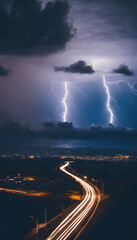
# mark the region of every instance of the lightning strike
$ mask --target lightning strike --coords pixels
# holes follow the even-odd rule
[[[75,104],[74,103],[73,98],[69,92],[69,88],[71,88],[75,90],[85,97],[87,97],[86,93],[79,87],[75,86],[69,82],[65,82],[65,92],[62,102],[64,108],[63,117],[63,122],[66,122],[67,120],[68,106],[67,99],[69,94],[70,99],[68,100],[70,100],[69,102],[69,106],[71,109],[71,106],[77,110],[77,108]]]
[[[67,100],[68,92],[68,84],[69,83],[65,82],[65,93],[64,97],[62,101],[62,103],[64,106],[63,120],[63,122],[66,122],[67,121],[67,117],[68,109],[66,101]]]
[[[113,124],[114,120],[114,116],[113,112],[111,108],[111,101],[112,99],[116,106],[116,107],[120,108],[119,107],[115,99],[111,97],[108,85],[115,85],[113,84],[117,85],[121,83],[125,83],[129,88],[133,94],[137,96],[137,81],[132,82],[132,83],[125,80],[111,81],[106,81],[104,74],[103,76],[103,84],[106,91],[107,97],[107,101],[106,108],[110,115],[110,120],[109,122]],[[92,65],[94,64],[94,69],[96,69],[107,74],[108,73],[108,69],[106,70],[102,69],[98,63],[96,62],[98,61],[94,61]]]
[[[137,83],[137,82],[130,83],[124,80],[117,80],[119,81],[115,81],[111,82],[107,81],[107,84],[115,84],[115,85],[120,83],[124,83],[127,84],[131,91],[134,95],[137,95],[137,88],[136,90],[135,86]]]
[[[104,74],[103,76],[103,83],[106,90],[107,96],[107,106],[106,104],[107,109],[110,114],[110,123],[113,123],[114,117],[113,111],[112,110],[110,104],[111,99],[115,100],[116,99],[112,98],[110,95],[108,84],[110,85],[114,85],[114,84],[116,85],[122,83],[128,84],[127,85],[130,89],[133,94],[137,96],[137,88],[136,90],[135,86],[137,83],[137,82],[130,83],[124,80],[112,81],[111,82],[107,81],[106,80]],[[116,106],[117,105],[116,101],[115,102]]]
[[[87,97],[86,93],[79,87],[75,86],[71,84],[68,85],[73,89],[74,89],[79,92],[79,93],[85,97]]]
[[[55,86],[54,82],[51,82],[51,88],[49,93],[48,96],[52,95],[56,97],[57,98],[58,98],[56,94],[55,93]]]
[[[103,76],[103,84],[106,91],[107,97],[107,101],[106,108],[110,115],[110,118],[109,123],[113,124],[114,119],[114,115],[112,110],[111,107],[111,98],[108,86],[104,75]]]

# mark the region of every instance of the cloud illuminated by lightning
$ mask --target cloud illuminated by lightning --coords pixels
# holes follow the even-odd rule
[[[114,115],[112,110],[111,107],[111,98],[108,86],[104,75],[103,76],[103,84],[106,91],[107,97],[107,99],[106,108],[110,115],[110,118],[109,123],[113,124],[114,119]]]
[[[115,99],[116,98],[111,97],[110,88],[109,90],[109,85],[116,84],[125,83],[130,89],[134,95],[137,95],[137,91],[136,86],[137,82],[135,82],[131,83],[125,80],[111,81],[107,81],[105,77],[105,75],[103,75],[103,84],[107,97],[106,105],[106,109],[109,114],[109,123],[113,124],[114,122],[114,118],[115,118],[112,107],[111,106],[112,101],[115,103],[116,107],[119,107]],[[88,97],[87,96],[84,91],[80,88],[76,86],[69,82],[65,82],[64,87],[65,92],[64,95],[62,102],[64,108],[63,117],[62,115],[63,121],[64,122],[68,121],[67,120],[68,110],[68,104],[69,106],[73,105],[76,109],[76,107],[73,102],[73,98],[70,94],[69,92],[69,88],[75,89],[76,90],[81,93],[84,97]],[[107,74],[109,73],[108,70],[104,71],[95,61],[92,65],[94,64],[94,70],[95,68],[98,70]],[[69,103],[68,100],[68,95],[71,97]]]
[[[65,82],[65,94],[63,98],[62,103],[64,106],[63,120],[63,122],[66,122],[67,121],[67,117],[68,109],[66,99],[67,101],[68,91],[68,84],[69,83]]]

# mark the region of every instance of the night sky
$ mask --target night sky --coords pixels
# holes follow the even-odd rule
[[[64,1],[58,0],[54,1],[40,0],[0,0],[0,131],[1,135],[0,140],[1,145],[18,144],[53,146],[65,146],[69,147],[80,146],[107,147],[115,147],[136,149],[137,143],[137,40],[137,0],[78,0]]]

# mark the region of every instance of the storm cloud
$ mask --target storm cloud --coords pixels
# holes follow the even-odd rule
[[[26,54],[30,53],[37,54],[42,54],[56,51],[65,48],[66,44],[69,42],[73,35],[72,25],[68,23],[69,6],[67,1],[63,1],[59,0],[55,1],[49,1],[44,8],[41,8],[40,2],[33,0],[14,0],[12,1],[6,1],[7,4],[3,4],[3,0],[0,4],[0,53],[9,54]]]
[[[118,68],[114,69],[113,68],[113,73],[117,73],[122,74],[127,76],[131,76],[134,75],[134,72],[130,70],[128,66],[124,64],[121,64]]]
[[[5,125],[0,127],[0,142],[4,142],[8,144],[13,142],[18,142],[16,143],[22,142],[26,144],[26,142],[32,143],[32,141],[37,140],[37,141],[41,139],[57,141],[57,142],[61,140],[66,141],[81,140],[85,141],[86,140],[93,141],[97,145],[101,143],[107,145],[107,143],[113,143],[113,146],[128,146],[135,148],[137,143],[137,129],[130,129],[122,127],[116,127],[112,125],[109,125],[105,127],[101,126],[97,126],[95,125],[85,128],[86,127],[79,128],[75,128],[72,123],[64,122],[47,121],[42,124],[40,129],[38,130],[33,129],[25,126],[18,122],[14,122],[10,121]]]
[[[10,70],[5,69],[4,67],[0,65],[0,77],[6,76],[9,75]]]
[[[95,72],[92,67],[92,66],[87,65],[85,61],[79,60],[81,61],[78,61],[68,66],[64,67],[63,66],[61,67],[57,67],[53,68],[56,70],[54,71],[60,71],[72,73],[88,74],[93,74]]]

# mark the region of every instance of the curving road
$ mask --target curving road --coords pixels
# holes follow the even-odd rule
[[[58,226],[49,236],[46,240],[59,240],[74,239],[78,238],[74,236],[80,235],[77,233],[79,232],[80,233],[83,229],[84,224],[86,224],[89,218],[91,219],[95,212],[99,203],[99,194],[96,188],[85,181],[79,177],[73,174],[66,170],[66,168],[69,164],[69,161],[62,166],[60,168],[61,172],[62,171],[73,178],[78,182],[81,184],[85,191],[84,197],[80,204],[61,222]]]

